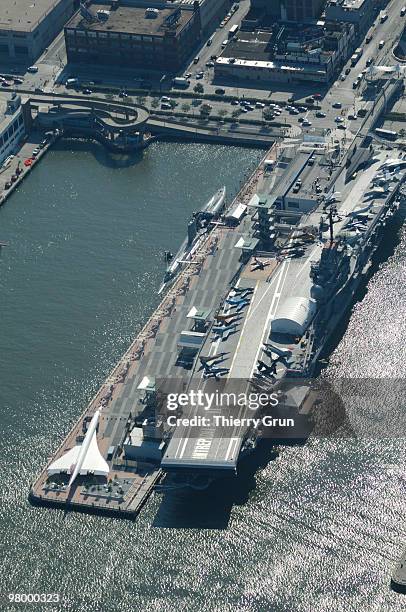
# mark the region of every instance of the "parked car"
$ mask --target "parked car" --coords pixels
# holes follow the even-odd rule
[[[317,111],[315,114],[316,117],[319,118],[325,118],[327,114],[322,111]]]
[[[215,91],[215,93],[219,95],[223,95],[225,94],[225,90],[222,88],[216,88]]]
[[[27,70],[28,72],[33,73],[37,73],[38,71],[38,66],[32,65],[34,66],[30,66]]]
[[[340,101],[335,101],[334,103],[333,101],[332,107],[334,108],[341,109],[342,107],[342,105]]]

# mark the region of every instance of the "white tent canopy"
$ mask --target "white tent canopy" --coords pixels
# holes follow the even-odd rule
[[[271,325],[271,332],[280,333],[302,337],[315,314],[317,309],[314,299],[303,297],[288,297],[281,305],[278,309],[275,317]]]

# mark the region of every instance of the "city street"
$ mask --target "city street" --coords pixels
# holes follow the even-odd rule
[[[273,121],[281,124],[287,135],[320,134],[329,128],[336,139],[355,134],[363,120],[356,115],[360,109],[370,107],[372,102],[364,99],[362,94],[366,84],[366,76],[362,75],[361,84],[357,89],[353,89],[353,82],[367,67],[367,63],[393,65],[395,61],[392,55],[392,50],[403,29],[405,20],[399,16],[404,0],[392,0],[386,8],[389,18],[383,23],[376,16],[372,40],[367,44],[363,42],[363,55],[353,68],[348,60],[335,82],[328,90],[320,84],[313,85],[278,83],[261,84],[260,89],[255,89],[250,81],[231,86],[220,83],[213,83],[213,69],[205,66],[212,55],[218,55],[231,27],[240,23],[249,8],[248,0],[242,0],[238,8],[223,28],[218,27],[211,36],[212,44],[207,47],[206,40],[194,54],[183,74],[191,73],[189,92],[199,83],[203,86],[204,92],[213,95],[219,87],[225,90],[225,94],[239,99],[252,98],[266,105],[273,104],[280,105],[272,110],[274,117]],[[23,85],[12,87],[24,91],[40,91],[73,94],[79,93],[64,87],[67,78],[73,75],[83,82],[99,81],[104,87],[109,86],[124,90],[139,87],[139,77],[127,70],[119,70],[112,73],[103,66],[66,66],[63,31],[37,61],[38,73],[25,72]],[[149,74],[148,78],[154,90],[160,90],[173,101],[175,112],[184,114],[185,118],[173,118],[178,122],[198,123],[201,118],[199,107],[203,104],[210,104],[210,115],[230,117],[240,109],[240,115],[235,117],[235,123],[222,125],[212,119],[209,125],[216,124],[220,130],[232,130],[254,133],[263,129],[260,125],[238,124],[239,118],[264,122],[264,108],[253,108],[247,112],[242,111],[241,107],[222,100],[220,96],[214,100],[203,100],[197,93],[194,99],[182,97],[180,90],[171,88],[171,80],[169,76],[162,80],[162,75],[156,75],[154,80]],[[317,108],[294,113],[286,108],[288,99],[293,96],[296,107],[306,103],[306,98],[315,93],[321,94],[322,99],[317,101]],[[159,95],[145,95],[141,101],[155,116],[160,107]],[[90,94],[79,94],[90,99],[94,97],[103,97],[103,93],[95,91]],[[17,66],[5,66],[2,72],[13,71],[18,72]],[[203,78],[195,79],[199,71],[203,71]],[[385,43],[382,49],[377,48],[382,39]],[[137,104],[139,96],[133,95],[132,100]],[[113,99],[118,102],[122,99],[115,94]],[[199,57],[197,64],[193,63],[193,57]],[[338,128],[339,122],[344,124],[342,128]]]

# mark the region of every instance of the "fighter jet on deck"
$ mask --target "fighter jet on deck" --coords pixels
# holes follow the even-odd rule
[[[226,324],[230,324],[228,323],[234,322],[239,319],[241,315],[237,312],[232,312],[234,313],[228,313],[218,314],[214,317],[217,321]]]
[[[366,213],[372,208],[373,204],[373,202],[369,202],[366,206],[357,208],[352,211],[348,212],[345,217],[355,217]]]
[[[274,344],[268,343],[263,343],[263,344],[265,348],[279,356],[284,357],[289,357],[292,355],[292,351],[288,349],[282,349],[273,345]]]
[[[240,294],[243,293],[253,293],[254,289],[255,288],[250,287],[242,288],[238,286],[233,286],[232,289],[235,292]]]
[[[200,356],[199,358],[201,365],[199,369],[199,371],[203,369],[207,371],[214,368],[213,367],[217,366],[224,360],[225,356],[229,354],[228,352],[224,352],[208,357]]]
[[[259,360],[258,363],[257,368],[260,373],[266,375],[275,375],[276,373],[277,361],[273,361],[271,365],[266,365],[263,361]]]
[[[200,356],[199,359],[202,364],[208,364],[213,362],[219,359],[223,359],[223,358],[230,353],[227,352],[222,352],[212,356]]]
[[[262,270],[263,270],[270,264],[270,260],[264,261],[259,260],[258,258],[254,256],[253,261],[251,264],[251,271]]]
[[[204,372],[203,375],[204,378],[210,378],[214,377],[217,381],[222,375],[229,373],[229,368],[223,367],[207,367]]]
[[[235,333],[237,327],[237,323],[233,323],[229,325],[213,326],[212,330],[215,335],[223,340],[226,340],[231,333]]]
[[[250,300],[249,298],[241,298],[229,297],[224,301],[228,304],[233,308],[237,308],[235,309],[240,310],[242,309],[249,304]]]

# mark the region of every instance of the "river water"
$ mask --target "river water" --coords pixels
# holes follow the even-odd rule
[[[137,159],[112,158],[97,145],[65,143],[52,149],[0,211],[0,239],[10,242],[0,256],[0,381],[0,448],[1,494],[0,498],[2,610],[22,609],[7,602],[9,593],[60,593],[62,605],[31,605],[31,609],[60,609],[76,611],[259,611],[402,610],[405,600],[389,590],[390,573],[405,539],[405,441],[401,439],[365,436],[309,440],[305,446],[285,448],[275,460],[262,448],[243,467],[238,482],[220,483],[206,491],[152,496],[135,522],[30,507],[26,498],[30,484],[155,306],[163,269],[162,251],[175,249],[185,235],[187,218],[225,183],[231,196],[262,155],[260,151],[205,145],[154,144]],[[383,251],[384,259],[355,306],[342,340],[339,335],[325,375],[335,377],[402,377],[405,363],[406,236],[399,220],[387,233]]]

